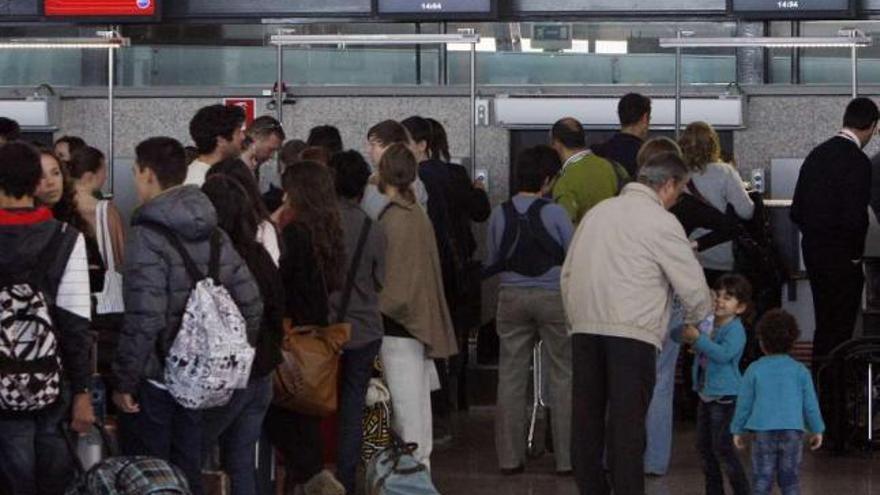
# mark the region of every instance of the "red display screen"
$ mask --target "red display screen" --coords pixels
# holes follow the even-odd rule
[[[157,15],[157,4],[159,0],[44,0],[44,15],[51,17],[99,17],[103,18],[118,17],[153,17]]]

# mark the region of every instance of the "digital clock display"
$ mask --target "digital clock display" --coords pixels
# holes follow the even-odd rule
[[[376,0],[376,15],[381,16],[404,16],[431,17],[446,14],[456,17],[488,17],[494,14],[495,7],[494,0]]]
[[[852,17],[854,12],[853,5],[853,0],[729,0],[731,14],[755,17],[761,17],[769,19],[776,18],[801,18],[820,17],[824,19],[843,18]]]

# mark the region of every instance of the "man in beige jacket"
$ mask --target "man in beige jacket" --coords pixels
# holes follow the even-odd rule
[[[675,204],[688,179],[687,168],[680,158],[670,154],[651,159],[639,170],[638,181],[626,186],[620,196],[601,202],[584,217],[572,241],[561,275],[563,301],[573,338],[572,464],[580,494],[608,495],[613,487],[615,495],[644,495],[643,456],[646,441],[645,420],[655,381],[655,360],[667,329],[673,292],[679,296],[686,310],[685,324],[695,324],[711,312],[711,297],[701,268],[680,223],[667,209]],[[603,468],[603,457],[606,447],[612,487],[608,483]]]

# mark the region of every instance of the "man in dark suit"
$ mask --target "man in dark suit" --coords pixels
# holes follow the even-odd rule
[[[880,113],[876,104],[868,98],[856,98],[847,105],[843,121],[843,127],[835,136],[816,147],[806,158],[800,172],[791,209],[791,217],[803,233],[802,250],[813,294],[816,328],[813,344],[813,373],[817,372],[823,361],[835,347],[852,337],[861,299],[864,282],[862,259],[868,227],[868,208],[871,197],[872,162],[862,150],[875,134]],[[823,410],[830,411],[832,404],[830,396],[820,390],[820,400]]]

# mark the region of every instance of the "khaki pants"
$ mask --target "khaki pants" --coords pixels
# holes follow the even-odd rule
[[[497,317],[497,330],[500,341],[500,349],[498,395],[496,409],[496,447],[500,468],[513,468],[525,463],[527,426],[526,419],[528,385],[531,378],[530,365],[533,348],[538,339],[543,340],[544,352],[544,365],[549,390],[545,389],[545,399],[552,412],[552,429],[557,471],[571,470],[570,455],[571,400],[571,340],[567,333],[565,316],[560,292],[541,288],[518,288],[508,287],[500,290]]]

